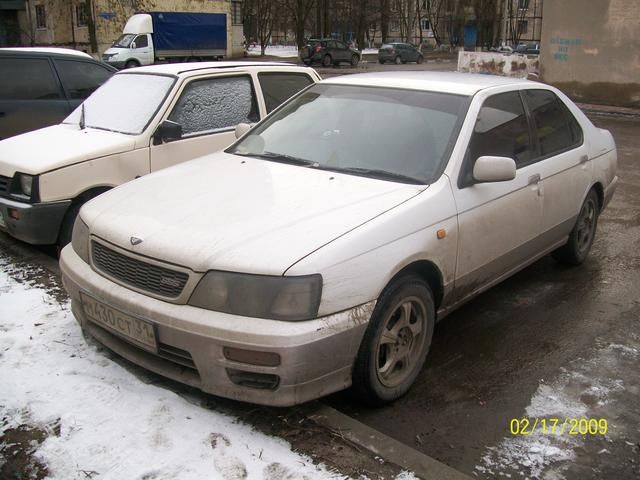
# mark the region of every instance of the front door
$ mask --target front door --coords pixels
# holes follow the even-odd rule
[[[541,231],[543,199],[538,166],[530,161],[535,157],[528,123],[520,95],[516,90],[491,96],[485,100],[480,110],[457,184],[453,189],[458,210],[459,236],[456,281],[457,300],[481,289],[511,272],[528,260],[536,251],[536,241]],[[517,167],[515,180],[492,183],[476,183],[472,177],[473,163],[481,156],[500,156],[514,159]]]
[[[220,150],[230,145],[235,139],[235,127],[240,123],[254,123],[260,120],[259,108],[251,75],[241,75],[200,78],[189,81],[183,88],[167,119],[182,125],[182,138],[165,143],[158,143],[152,138],[150,147],[151,163],[151,172]]]

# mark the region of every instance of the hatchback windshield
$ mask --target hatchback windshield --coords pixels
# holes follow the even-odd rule
[[[385,88],[335,85],[316,85],[294,99],[250,132],[243,140],[227,151],[232,153],[305,166],[408,183],[427,184],[436,179],[455,141],[467,104],[466,97],[442,93]]]
[[[127,73],[115,75],[99,88],[84,101],[84,125],[88,127],[130,134],[139,134],[144,130],[163,101],[174,82],[174,77],[160,75]],[[65,119],[63,123],[80,124],[82,105],[77,108]]]
[[[136,35],[134,34],[124,34],[120,36],[118,40],[116,40],[112,46],[115,47],[129,48]]]

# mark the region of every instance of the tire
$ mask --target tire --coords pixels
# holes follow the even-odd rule
[[[423,56],[421,55],[419,55],[416,61],[417,64],[422,64],[424,60]]]
[[[396,65],[400,65],[402,62],[402,60],[400,56],[396,56],[394,60],[394,61]]]
[[[306,66],[310,66],[312,62],[309,60],[304,60],[303,62]]]
[[[573,266],[581,264],[587,257],[594,240],[597,227],[599,212],[599,200],[596,192],[592,189],[588,194],[581,208],[574,226],[571,232],[567,243],[553,252],[552,257],[559,263]]]
[[[58,255],[64,247],[71,242],[72,236],[73,226],[80,209],[85,202],[78,202],[74,201],[67,211],[64,217],[60,230],[58,237],[57,247]]]
[[[380,64],[384,64],[385,63],[382,59],[378,59],[378,63]]]
[[[353,54],[351,58],[351,62],[350,62],[352,67],[356,67],[358,64],[360,60],[360,58],[358,55],[354,54]]]
[[[352,379],[352,391],[358,400],[372,406],[380,406],[398,399],[408,391],[424,364],[431,343],[435,321],[435,310],[432,292],[428,285],[416,275],[407,275],[392,282],[382,293],[377,303],[359,349],[354,365]]]
[[[138,67],[140,66],[139,62],[135,60],[130,60],[125,63],[125,69],[133,68]]]
[[[322,59],[322,66],[325,67],[330,67],[332,64],[332,59],[330,55],[325,55]]]

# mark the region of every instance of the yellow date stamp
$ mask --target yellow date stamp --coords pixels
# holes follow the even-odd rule
[[[541,434],[564,435],[562,434],[575,435],[605,435],[608,430],[608,421],[604,418],[514,418],[510,420],[509,428],[511,435],[532,435],[536,433]]]

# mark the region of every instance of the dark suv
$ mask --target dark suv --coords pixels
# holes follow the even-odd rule
[[[0,140],[25,132],[59,123],[99,86],[104,83],[117,69],[93,59],[87,54],[73,50],[58,48],[9,48],[0,50]]]
[[[343,42],[338,40],[330,39],[310,39],[304,47],[299,52],[300,59],[307,65],[314,63],[320,63],[324,67],[328,67],[332,65],[337,66],[340,62],[345,62],[349,63],[353,66],[357,66],[360,60],[360,53]]]
[[[410,44],[396,42],[382,45],[378,52],[378,61],[382,64],[386,62],[394,62],[397,64],[410,62],[423,63],[423,55],[416,47]]]

